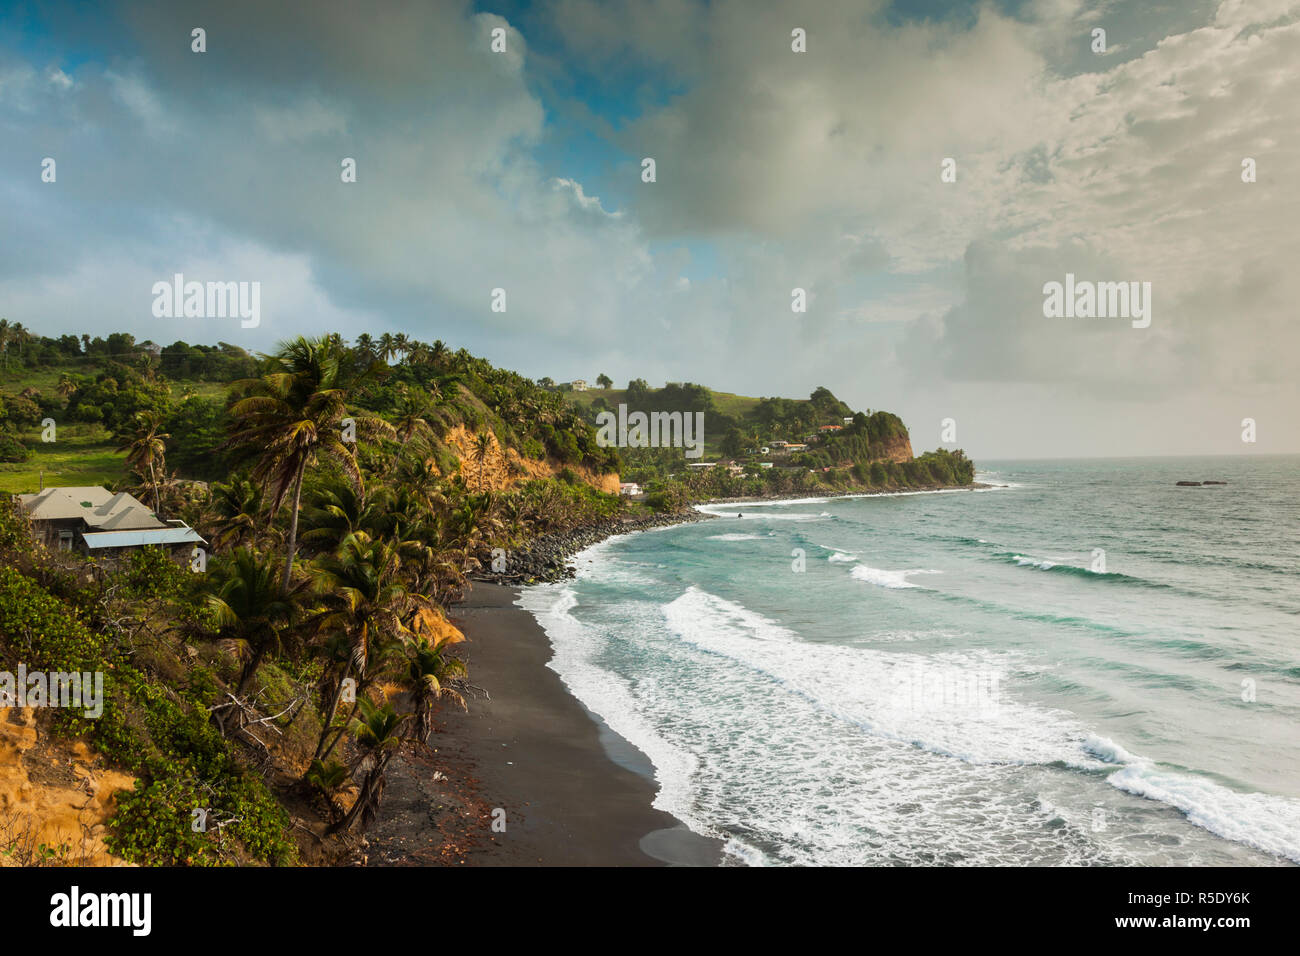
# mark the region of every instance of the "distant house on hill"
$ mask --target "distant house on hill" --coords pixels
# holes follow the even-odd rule
[[[830,425],[823,425],[819,427],[819,433],[825,433],[842,430],[844,426],[842,425],[828,424]]]
[[[638,483],[632,482],[622,482],[620,485],[620,495],[625,496],[637,496],[642,493],[641,488]]]
[[[789,453],[803,452],[807,450],[808,445],[803,443],[790,443],[785,446],[785,450]]]
[[[575,391],[586,391],[589,387],[587,382],[584,380],[578,379],[571,382],[571,388]]]
[[[38,493],[17,495],[18,500],[30,518],[36,540],[51,550],[76,550],[93,555],[117,556],[128,549],[159,544],[173,551],[182,546],[188,549],[195,544],[207,544],[202,537],[181,520],[163,522],[145,505],[126,492],[113,493],[99,486],[80,487],[48,488]]]

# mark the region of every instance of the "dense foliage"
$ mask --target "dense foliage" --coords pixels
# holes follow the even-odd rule
[[[961,452],[933,451],[911,461],[906,427],[888,412],[855,413],[823,387],[802,401],[766,397],[747,410],[726,414],[703,385],[630,383],[626,401],[634,410],[703,412],[713,445],[735,461],[712,469],[691,470],[682,450],[601,448],[592,422],[603,401],[582,409],[546,380],[536,382],[449,347],[396,335],[294,339],[259,357],[232,346],[138,345],[130,335],[41,337],[0,325],[0,368],[40,370],[42,383],[0,392],[0,458],[25,456],[24,439],[45,418],[100,430],[126,458],[121,483],[165,517],[180,517],[202,533],[206,546],[196,559],[144,549],[110,564],[34,549],[20,512],[5,504],[0,513],[0,653],[11,664],[105,672],[110,704],[97,721],[61,712],[56,729],[89,738],[100,752],[139,778],[135,792],[120,797],[109,845],[127,860],[145,863],[287,862],[303,849],[285,805],[305,790],[313,794],[316,840],[368,825],[380,806],[387,767],[403,741],[419,747],[435,726],[438,701],[467,707],[470,685],[445,613],[495,554],[526,548],[535,538],[652,510],[677,510],[700,498],[961,485],[971,482],[974,468]],[[592,483],[617,471],[648,486],[645,505],[598,490]],[[764,443],[811,440],[766,469],[759,462]],[[225,824],[205,833],[191,829],[191,812],[204,806]]]

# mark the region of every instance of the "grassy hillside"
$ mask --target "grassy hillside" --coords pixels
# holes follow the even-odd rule
[[[55,443],[42,443],[39,425],[19,433],[32,452],[28,461],[19,463],[9,462],[0,463],[0,492],[25,493],[37,491],[42,486],[72,486],[101,485],[111,488],[124,477],[125,456],[102,425],[70,424],[59,429]]]
[[[714,408],[721,414],[737,419],[742,419],[752,416],[761,401],[759,398],[709,389]],[[611,389],[590,388],[584,392],[568,391],[564,392],[566,399],[581,408],[589,408],[600,399],[612,408],[628,402],[628,389]],[[807,403],[808,399],[796,401]]]

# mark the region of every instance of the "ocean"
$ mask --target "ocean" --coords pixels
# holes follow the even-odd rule
[[[642,753],[660,788],[655,803],[697,832],[725,840],[725,863],[743,865],[1290,865],[1300,858],[1300,456],[981,462],[977,479],[1004,488],[710,505],[716,519],[612,538],[579,554],[575,580],[526,589],[519,600],[547,631],[556,652],[551,665],[591,712]],[[1183,480],[1225,480],[1225,486],[1176,487]]]

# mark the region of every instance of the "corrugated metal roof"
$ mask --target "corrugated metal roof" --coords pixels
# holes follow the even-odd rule
[[[114,547],[131,547],[151,545],[194,543],[207,543],[198,533],[189,527],[173,527],[170,528],[104,532],[87,532],[81,536],[89,549],[96,549]]]

